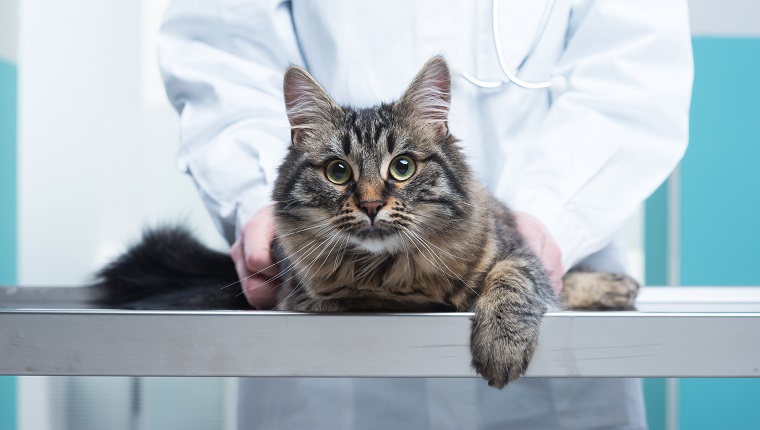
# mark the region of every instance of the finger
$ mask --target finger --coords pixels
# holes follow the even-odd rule
[[[275,307],[277,298],[277,293],[279,282],[278,280],[258,275],[254,275],[241,282],[244,294],[249,303],[256,309],[261,310],[271,309]]]
[[[240,239],[238,239],[238,240],[234,242],[230,250],[230,256],[234,262],[241,261],[242,261],[243,257],[242,245]]]
[[[249,278],[253,273],[246,267],[243,254],[241,241],[239,240],[232,245],[230,252],[230,256],[233,261],[236,273],[240,281],[242,287],[242,282]]]
[[[263,209],[252,218],[244,227],[242,244],[245,263],[248,269],[254,273],[260,274],[268,277],[275,276],[279,271],[277,266],[271,253],[271,245],[275,235],[275,230],[271,207]]]
[[[242,246],[239,241],[232,245],[231,256],[233,260],[236,272],[241,285],[242,291],[248,302],[254,309],[270,309],[275,306],[276,294],[276,282],[265,276],[260,275],[256,275],[246,267],[242,253]]]
[[[565,271],[562,263],[561,252],[559,248],[554,244],[549,243],[544,247],[542,259],[545,263],[550,277],[550,281],[555,292],[558,293],[562,290],[563,285],[562,280]]]
[[[518,229],[526,241],[529,246],[539,258],[547,271],[549,275],[551,285],[555,292],[559,293],[563,287],[562,278],[565,271],[562,262],[561,251],[556,243],[544,225],[536,218],[529,214],[520,212],[515,212],[515,219]]]

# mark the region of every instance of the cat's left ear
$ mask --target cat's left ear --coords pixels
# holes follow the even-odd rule
[[[291,66],[287,71],[284,77],[283,88],[287,114],[291,127],[291,142],[295,146],[312,132],[330,123],[334,115],[342,110],[332,99],[329,95],[307,71],[297,66]]]
[[[399,100],[399,105],[406,110],[414,123],[430,129],[444,137],[448,135],[448,128],[447,124],[451,98],[451,76],[449,68],[442,56],[436,56],[427,61]]]

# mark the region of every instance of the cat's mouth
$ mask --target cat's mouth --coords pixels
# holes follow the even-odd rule
[[[378,225],[378,223],[366,226],[351,235],[351,240],[355,245],[372,253],[395,252],[403,242],[402,242],[397,231],[386,226]]]
[[[375,224],[368,225],[362,228],[357,232],[355,233],[358,238],[370,240],[370,239],[381,240],[389,237],[397,233],[393,230],[377,223],[373,223]]]

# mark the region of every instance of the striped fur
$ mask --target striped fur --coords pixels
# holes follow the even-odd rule
[[[292,147],[280,168],[273,195],[277,236],[273,251],[283,258],[276,281],[281,284],[277,309],[325,312],[356,311],[474,311],[471,345],[473,366],[492,386],[501,387],[524,373],[535,349],[541,319],[546,310],[560,307],[541,264],[519,235],[511,212],[474,179],[454,138],[450,135],[446,124],[450,99],[450,75],[445,60],[436,56],[425,65],[399,101],[364,110],[338,106],[305,70],[292,66],[285,75],[284,94],[291,129]],[[225,256],[205,248],[181,228],[164,228],[147,233],[138,244],[97,274],[98,305],[147,309],[220,308],[245,306],[241,294],[230,287],[236,278],[231,262]],[[625,276],[573,271],[566,276],[562,300],[571,307],[587,309],[630,308],[639,285]],[[326,173],[333,160],[339,160],[352,171],[335,184]],[[393,166],[412,173],[407,179],[393,178]],[[393,162],[399,157],[412,162],[415,168]]]
[[[274,192],[279,250],[289,257],[282,274],[284,281],[278,308],[308,311],[474,311],[472,339],[473,366],[492,386],[502,387],[525,372],[536,345],[541,318],[548,309],[560,307],[542,265],[518,233],[512,213],[473,178],[454,137],[449,134],[446,121],[450,99],[450,75],[446,62],[438,56],[427,62],[399,101],[367,109],[338,107],[323,88],[302,68],[291,67],[285,77],[286,106],[293,129],[291,150],[280,169]],[[392,162],[398,156],[408,156],[416,165],[416,172],[407,180],[395,180],[390,173]],[[332,183],[326,171],[333,160],[340,160],[351,167],[351,178],[343,184]],[[380,204],[376,217],[371,218],[369,208]]]

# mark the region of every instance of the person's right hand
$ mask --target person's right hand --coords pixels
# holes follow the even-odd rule
[[[527,243],[542,262],[548,273],[555,293],[559,294],[563,287],[563,283],[562,279],[565,273],[562,261],[562,255],[558,244],[545,226],[535,217],[525,212],[514,212],[515,220],[519,231],[522,235]]]
[[[271,278],[278,274],[279,269],[271,253],[271,245],[275,235],[274,219],[272,206],[266,206],[257,212],[243,227],[240,238],[233,244],[230,252],[244,295],[254,309],[272,309],[276,304],[277,292],[279,280]]]

